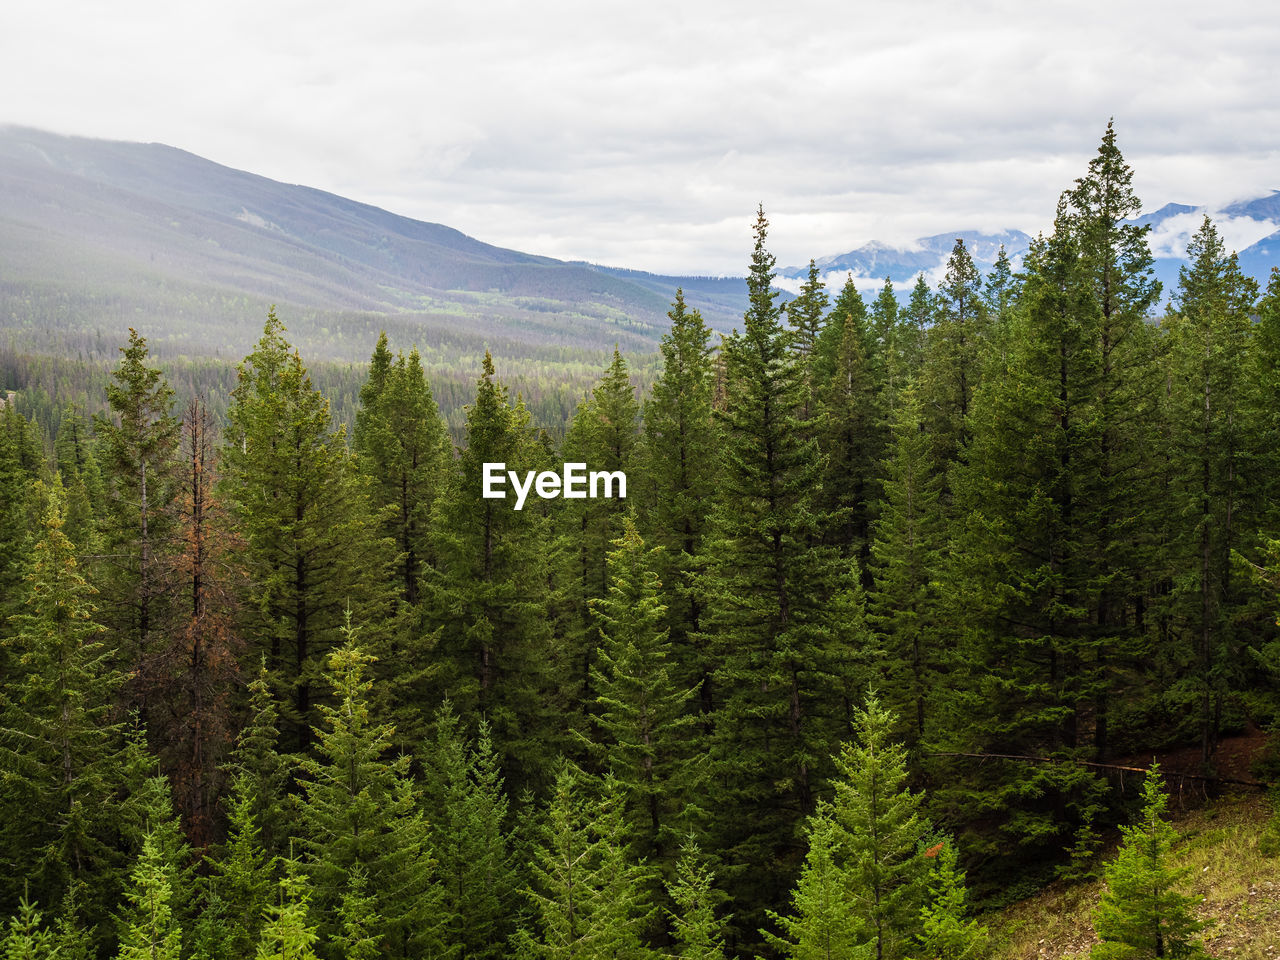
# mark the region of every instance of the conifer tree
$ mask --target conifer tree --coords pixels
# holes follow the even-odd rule
[[[278,901],[268,909],[268,916],[258,943],[256,960],[319,960],[313,948],[319,939],[315,927],[308,921],[310,892],[306,879],[296,861],[291,858],[285,861],[285,870],[278,884]]]
[[[723,899],[713,887],[714,875],[709,869],[696,843],[688,838],[682,846],[674,877],[666,883],[667,894],[675,907],[668,914],[677,952],[671,955],[682,960],[725,960],[722,930],[723,921],[716,917],[716,908]]]
[[[1257,283],[1241,274],[1235,254],[1227,256],[1214,226],[1207,216],[1187,248],[1191,266],[1181,268],[1177,307],[1168,317],[1171,372],[1170,416],[1173,465],[1171,471],[1178,537],[1174,547],[1171,605],[1195,664],[1183,695],[1193,703],[1198,719],[1203,764],[1209,765],[1216,747],[1218,723],[1231,690],[1242,685],[1238,666],[1244,659],[1239,628],[1247,583],[1236,576],[1231,556],[1253,535],[1250,528],[1259,518],[1249,516],[1247,457],[1252,443],[1249,437],[1247,359],[1254,323],[1251,316],[1257,295]]]
[[[7,636],[11,629],[9,617],[18,610],[22,582],[26,574],[40,514],[36,500],[32,495],[34,483],[41,475],[42,458],[29,424],[17,411],[13,403],[7,402],[0,407],[0,637]],[[4,654],[0,651],[0,664],[4,663]]]
[[[172,413],[172,391],[159,369],[148,365],[147,342],[131,328],[128,346],[120,349],[123,356],[106,391],[111,413],[95,417],[108,503],[103,532],[104,564],[102,614],[127,665],[134,670],[152,654],[150,633],[163,623],[171,584],[176,487],[175,460],[181,423]]]
[[[846,317],[831,379],[823,387],[823,420],[819,436],[820,446],[825,459],[821,507],[828,517],[823,541],[838,548],[843,556],[855,558],[860,569],[866,571],[870,553],[870,532],[879,491],[880,464],[885,454],[886,438],[884,429],[883,386],[866,351],[868,335],[851,316]]]
[[[551,728],[547,650],[551,648],[547,614],[547,541],[545,520],[530,506],[514,511],[513,491],[507,490],[507,499],[482,498],[483,463],[506,463],[506,470],[523,473],[534,466],[539,455],[528,434],[524,415],[508,403],[506,388],[496,379],[491,357],[486,353],[475,401],[467,411],[467,443],[458,460],[448,488],[437,502],[432,521],[433,540],[440,567],[431,580],[431,624],[439,630],[440,690],[463,716],[483,716],[490,722],[508,782],[520,786],[540,782],[559,733],[559,717]]]
[[[811,377],[816,391],[824,391],[835,375],[842,345],[845,341],[846,327],[852,324],[861,343],[861,352],[870,368],[878,369],[881,359],[881,354],[870,325],[866,304],[850,273],[834,302],[814,346]],[[810,418],[818,414],[814,408],[804,412]]]
[[[922,408],[914,386],[904,392],[894,421],[891,452],[883,467],[882,495],[870,550],[873,585],[867,596],[867,619],[885,652],[883,682],[886,701],[908,724],[907,744],[914,750],[930,732],[932,708],[941,697],[941,677],[948,663],[940,631],[936,583],[946,548],[946,533],[940,512],[941,476],[933,471],[932,440],[922,429]]]
[[[928,900],[921,910],[919,932],[914,936],[919,945],[911,947],[910,954],[920,960],[982,960],[988,955],[990,940],[987,928],[975,919],[967,918],[967,892],[964,885],[965,873],[957,868],[958,854],[954,843],[945,838],[928,849],[936,851],[930,874]]]
[[[1121,829],[1125,839],[1117,855],[1105,868],[1105,889],[1093,916],[1094,927],[1100,940],[1090,955],[1097,960],[1136,960],[1149,957],[1199,958],[1208,956],[1196,935],[1205,925],[1195,918],[1192,908],[1198,898],[1180,892],[1190,868],[1175,866],[1172,849],[1178,834],[1164,819],[1167,800],[1157,766],[1153,766],[1144,782],[1142,811],[1137,823]]]
[[[371,363],[369,379],[361,390],[353,442],[362,459],[362,468],[374,479],[373,498],[376,506],[387,510],[383,533],[393,540],[399,554],[398,566],[401,599],[411,606],[419,602],[422,566],[430,560],[428,529],[430,511],[444,483],[451,448],[444,423],[424,373],[418,352],[415,347],[407,358],[401,353],[392,361],[384,332],[379,338]]]
[[[364,678],[370,658],[360,651],[348,626],[347,643],[329,656],[329,680],[334,690],[336,707],[321,706],[325,726],[315,729],[316,753],[301,760],[299,815],[303,845],[310,855],[306,870],[322,921],[317,930],[326,943],[337,934],[335,922],[357,866],[368,875],[368,894],[379,917],[389,956],[415,957],[437,949],[436,932],[439,920],[427,830],[418,808],[418,792],[410,777],[408,755],[389,761],[391,727],[374,721],[369,710],[370,681]]]
[[[1251,490],[1251,510],[1257,518],[1262,537],[1280,535],[1280,267],[1273,267],[1264,292],[1257,305],[1257,321],[1248,368],[1249,386],[1247,420],[1251,425],[1248,473]],[[1251,557],[1258,557],[1257,544],[1247,550]]]
[[[918,928],[921,910],[927,900],[927,865],[923,846],[931,827],[921,811],[923,795],[912,793],[907,786],[906,750],[890,738],[895,717],[882,707],[873,693],[855,716],[856,742],[844,744],[836,761],[839,772],[831,812],[843,861],[843,878],[850,911],[876,960],[888,960],[909,955],[910,938]]]
[[[347,890],[344,894],[339,912],[340,926],[334,938],[334,945],[341,960],[378,960],[382,955],[381,944],[383,919],[377,914],[374,898],[366,893],[367,879],[361,867],[357,866],[351,873]]]
[[[567,629],[570,669],[568,696],[585,712],[589,711],[595,695],[592,681],[596,634],[591,608],[592,602],[606,595],[608,588],[607,558],[610,542],[616,537],[626,504],[623,499],[606,497],[564,501],[561,521],[567,540],[563,552],[569,564],[566,579],[572,613]],[[615,347],[612,363],[589,397],[580,404],[566,436],[563,453],[567,461],[585,463],[590,471],[617,471],[633,476],[637,442],[638,405],[625,362]]]
[[[174,865],[169,862],[155,833],[149,831],[144,840],[141,853],[133,869],[125,896],[129,905],[121,918],[121,936],[117,960],[179,960],[181,955],[182,931],[173,911]]]
[[[467,960],[501,960],[503,944],[512,932],[518,877],[508,822],[508,804],[487,724],[482,720],[474,743],[465,739],[447,702],[436,715],[436,739],[425,757],[427,798],[432,845],[440,891],[439,911],[444,920],[442,939],[450,951]]]
[[[265,913],[276,891],[275,860],[264,847],[261,830],[253,810],[255,799],[248,773],[240,772],[235,775],[227,802],[228,814],[227,840],[221,857],[213,862],[214,886],[224,921],[219,932],[219,940],[231,956],[247,956],[258,942]]]
[[[596,704],[594,750],[600,768],[610,771],[618,782],[634,854],[669,877],[676,858],[677,838],[686,835],[702,812],[696,809],[704,775],[691,736],[695,717],[688,709],[691,691],[678,685],[672,676],[671,649],[655,568],[655,550],[647,550],[632,521],[628,518],[609,558],[609,592],[592,605],[601,640],[595,672]]]
[[[1156,361],[1156,341],[1147,319],[1161,293],[1147,239],[1150,226],[1133,222],[1142,206],[1132,189],[1133,173],[1118,148],[1113,124],[1109,122],[1098,151],[1085,174],[1067,194],[1069,222],[1078,254],[1081,280],[1093,299],[1092,334],[1098,355],[1098,374],[1092,418],[1098,432],[1095,496],[1082,504],[1095,537],[1093,565],[1108,575],[1093,601],[1092,628],[1104,673],[1120,673],[1124,663],[1111,664],[1105,657],[1109,647],[1131,651],[1139,642],[1145,622],[1145,598],[1154,571],[1162,568],[1156,548],[1158,482],[1153,449],[1162,415],[1160,404],[1164,385]],[[1094,708],[1095,745],[1100,756],[1107,753],[1110,737],[1109,685],[1103,685]]]
[[[376,645],[389,611],[388,577],[389,545],[376,530],[364,479],[357,472],[341,432],[332,432],[328,402],[315,390],[298,354],[283,340],[284,327],[271,311],[260,342],[238,367],[238,380],[227,415],[219,487],[244,541],[242,556],[252,587],[246,606],[245,636],[258,637],[279,693],[287,742],[305,747],[318,718],[316,685],[328,652],[339,644],[345,610],[350,609],[358,621],[370,624],[370,642]]]
[[[947,263],[945,276],[936,296],[936,321],[928,332],[923,356],[920,389],[929,431],[935,438],[940,469],[946,469],[960,460],[971,436],[971,410],[974,394],[980,383],[986,330],[986,311],[980,295],[981,278],[962,239],[957,239]]]
[[[19,902],[18,912],[10,918],[4,930],[4,938],[0,943],[0,947],[3,951],[4,960],[53,960],[58,954],[53,930],[41,929],[42,913],[24,896]]]
[[[529,894],[534,916],[533,928],[524,927],[513,940],[518,955],[551,960],[585,960],[605,956],[621,960],[644,960],[652,955],[640,940],[651,911],[646,873],[631,860],[618,795],[607,780],[602,798],[587,795],[580,772],[566,761],[561,768],[531,866],[533,881]]]
[[[793,350],[803,359],[809,358],[814,352],[828,306],[830,302],[815,261],[811,259],[807,276],[797,297],[788,304],[786,310],[792,331]]]
[[[703,581],[709,607],[706,634],[719,665],[714,678],[718,708],[712,762],[723,785],[718,844],[725,858],[725,878],[739,907],[736,922],[740,932],[752,938],[763,922],[763,906],[779,902],[800,863],[796,826],[813,808],[830,770],[830,745],[843,728],[852,683],[861,601],[851,569],[817,541],[822,524],[814,509],[823,465],[808,427],[799,420],[802,387],[772,288],[774,260],[764,247],[768,223],[760,211],[748,287],[751,298],[743,332],[725,341],[726,399],[721,485],[714,512],[711,563]]]
[[[17,902],[17,886],[29,877],[33,895],[44,903],[57,902],[74,887],[84,892],[84,913],[90,924],[98,924],[116,898],[121,863],[115,840],[120,797],[126,793],[127,768],[121,725],[112,718],[113,699],[123,680],[109,665],[109,652],[101,640],[103,629],[95,620],[94,591],[78,570],[73,546],[63,533],[65,504],[59,483],[48,489],[42,537],[34,547],[32,565],[24,583],[22,612],[12,618],[14,633],[7,643],[10,674],[0,694],[0,772],[4,784],[0,852],[4,858],[5,900]]]
[[[260,834],[262,848],[270,854],[283,856],[287,851],[287,841],[291,833],[291,823],[284,811],[286,806],[284,802],[292,758],[279,753],[278,712],[264,659],[256,677],[249,685],[248,721],[238,735],[225,771],[233,785],[232,795],[243,808],[241,819],[247,831],[250,823]]]
[[[922,366],[929,329],[935,321],[937,312],[937,300],[922,272],[917,275],[906,309],[899,315],[898,336],[897,340],[908,376],[913,379],[918,378]]]
[[[716,432],[712,417],[713,374],[710,343],[711,333],[697,310],[687,311],[679,289],[668,316],[672,322],[660,345],[663,366],[644,408],[644,439],[643,476],[650,493],[644,500],[643,529],[652,545],[664,548],[655,558],[667,608],[667,619],[674,656],[674,676],[682,686],[698,686],[702,712],[710,711],[710,663],[703,645],[696,641],[705,611],[693,578],[705,566],[704,545],[709,511],[717,475]]]
[[[832,820],[830,808],[823,807],[808,821],[808,851],[792,899],[792,915],[784,916],[769,912],[770,920],[783,931],[782,937],[764,930],[766,941],[783,956],[798,960],[834,960],[841,957],[850,960],[869,960],[875,953],[866,939],[863,926],[855,914],[845,873],[840,864],[840,830]]]

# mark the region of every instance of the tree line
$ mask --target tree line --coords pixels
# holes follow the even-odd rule
[[[1018,271],[1003,254],[985,278],[958,240],[937,290],[920,277],[904,307],[888,282],[868,304],[851,278],[832,300],[814,264],[798,297],[780,306],[763,210],[757,216],[743,327],[720,342],[677,290],[652,386],[641,399],[618,351],[557,438],[504,385],[486,352],[456,448],[418,353],[377,342],[347,435],[273,311],[224,400],[194,397],[180,410],[143,337],[132,331],[93,422],[67,416],[50,447],[11,401],[0,412],[0,903],[10,956],[231,957],[980,957],[987,939],[968,903],[998,905],[1054,878],[1092,872],[1101,831],[1127,821],[1133,805],[1104,763],[1195,742],[1209,774],[1221,735],[1274,720],[1280,522],[1280,271],[1260,292],[1206,218],[1164,315],[1131,176],[1111,129]],[[566,460],[628,475],[628,499],[496,501],[481,497],[483,463],[541,471]],[[1126,944],[1140,892],[1166,863],[1114,864],[1098,932]],[[1157,776],[1151,776],[1130,846],[1169,853]],[[1149,909],[1173,917],[1162,936],[1192,942],[1185,902],[1167,898]]]

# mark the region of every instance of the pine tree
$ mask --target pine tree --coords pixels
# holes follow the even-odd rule
[[[883,465],[882,495],[870,550],[873,587],[867,597],[867,619],[885,652],[883,685],[887,702],[904,717],[908,725],[907,744],[914,750],[931,731],[933,706],[941,697],[941,677],[948,663],[945,646],[941,641],[936,583],[946,548],[946,532],[940,510],[941,476],[933,471],[932,440],[922,429],[922,409],[914,386],[904,391],[893,425],[892,453]]]
[[[54,932],[48,929],[41,929],[42,914],[25,896],[19,902],[17,914],[9,919],[0,948],[3,952],[4,960],[54,960],[58,955]]]
[[[308,922],[310,892],[306,879],[295,860],[285,860],[285,871],[278,885],[278,903],[268,909],[268,918],[263,927],[256,954],[256,960],[318,960],[313,948],[319,939],[315,927]]]
[[[284,327],[272,311],[256,349],[239,365],[222,448],[219,488],[244,542],[242,557],[252,586],[246,607],[245,635],[258,638],[279,691],[287,741],[305,747],[318,718],[315,685],[328,652],[339,644],[345,610],[351,609],[358,621],[370,624],[370,642],[376,645],[389,611],[388,579],[389,545],[376,531],[365,480],[357,473],[341,432],[331,432],[328,402],[313,386],[300,357],[283,339]]]
[[[210,415],[201,397],[189,402],[182,424],[180,467],[174,471],[181,483],[177,499],[177,533],[181,541],[170,568],[174,590],[164,637],[156,642],[140,684],[149,705],[148,732],[163,771],[173,783],[184,825],[197,846],[206,847],[212,840],[216,818],[215,806],[223,784],[220,766],[232,735],[232,694],[238,675],[238,655],[242,646],[233,626],[233,592],[240,585],[234,560],[240,544],[213,492],[214,470]]]
[[[678,837],[686,835],[703,812],[696,808],[705,775],[692,736],[695,717],[688,709],[691,691],[678,685],[672,676],[671,649],[656,572],[655,550],[649,551],[629,518],[609,557],[609,588],[607,596],[591,604],[601,637],[593,684],[597,692],[593,749],[599,768],[610,771],[619,783],[634,854],[668,876],[674,867]]]
[[[419,602],[422,567],[431,557],[428,535],[429,513],[444,483],[446,469],[452,453],[445,426],[429,386],[416,347],[407,358],[401,353],[392,362],[385,332],[380,336],[371,362],[369,379],[361,390],[361,409],[357,412],[353,443],[362,460],[362,467],[374,480],[373,498],[377,507],[388,508],[383,533],[396,543],[401,599],[412,607]]]
[[[920,922],[921,928],[915,937],[919,945],[911,947],[911,955],[918,960],[981,960],[989,954],[990,940],[987,928],[974,919],[967,918],[967,893],[964,885],[965,873],[957,868],[958,855],[954,843],[945,838],[929,848],[929,852],[936,851],[929,879],[929,899],[921,909]]]
[[[1241,578],[1236,577],[1231,553],[1242,548],[1259,518],[1249,516],[1247,460],[1249,449],[1247,358],[1254,324],[1251,316],[1257,296],[1257,283],[1241,274],[1235,255],[1228,256],[1208,216],[1188,246],[1189,267],[1181,268],[1177,307],[1168,315],[1171,373],[1170,418],[1171,422],[1173,495],[1179,534],[1172,559],[1172,610],[1187,639],[1194,665],[1184,693],[1197,714],[1203,763],[1209,765],[1217,742],[1219,720],[1232,690],[1242,685],[1243,640],[1238,625],[1246,601]]]
[[[568,682],[568,698],[588,713],[595,696],[592,680],[597,633],[591,612],[592,602],[606,595],[608,588],[607,558],[610,542],[617,536],[626,502],[613,498],[588,498],[563,502],[561,522],[566,539],[563,549],[568,565],[566,580],[572,612],[567,631],[571,670]],[[637,442],[638,405],[625,362],[615,347],[612,363],[589,397],[580,404],[565,439],[563,454],[567,461],[586,463],[588,471],[617,471],[633,476]]]
[[[383,921],[376,911],[374,898],[366,894],[367,878],[358,865],[351,873],[347,891],[343,895],[340,911],[340,927],[334,938],[334,945],[341,960],[377,960],[382,956],[380,931]]]
[[[664,550],[655,556],[667,606],[667,620],[680,684],[699,687],[702,711],[708,712],[710,662],[702,645],[696,642],[705,610],[694,580],[703,567],[707,518],[717,476],[716,430],[712,417],[713,369],[710,341],[712,333],[697,310],[687,311],[679,289],[668,316],[672,322],[660,345],[663,367],[644,406],[643,481],[650,492],[642,499],[642,530],[648,531],[648,542]]]
[[[10,633],[9,616],[18,611],[19,599],[35,539],[33,533],[39,526],[37,519],[40,515],[37,502],[32,495],[34,482],[41,477],[43,461],[30,425],[17,411],[13,403],[7,402],[0,406],[0,638]],[[0,653],[0,665],[4,664],[3,653]]]
[[[793,896],[793,916],[780,916],[770,911],[769,918],[784,932],[781,937],[764,930],[766,941],[783,956],[798,960],[868,960],[875,955],[871,944],[865,938],[863,925],[854,913],[845,873],[840,864],[840,831],[832,819],[830,808],[823,807],[809,820],[808,837],[809,848]]]
[[[708,868],[697,844],[688,838],[682,846],[674,877],[666,883],[667,894],[674,906],[668,913],[676,951],[672,956],[684,960],[725,960],[722,930],[723,921],[716,918],[716,908],[723,899],[713,887],[714,875]]]
[[[1092,633],[1101,658],[1097,669],[1117,681],[1145,628],[1145,599],[1152,570],[1162,566],[1156,552],[1158,489],[1154,456],[1155,433],[1162,418],[1159,400],[1164,387],[1156,363],[1156,341],[1147,317],[1159,299],[1160,283],[1153,277],[1153,259],[1146,239],[1151,226],[1133,222],[1142,205],[1132,190],[1133,173],[1117,147],[1113,124],[1109,122],[1100,146],[1087,171],[1067,194],[1069,220],[1084,285],[1094,302],[1091,331],[1098,357],[1096,402],[1091,414],[1098,433],[1095,495],[1081,504],[1095,538],[1092,565],[1107,575],[1092,603]],[[1105,683],[1093,709],[1096,753],[1105,756],[1109,748],[1109,683]],[[1122,652],[1116,663],[1107,658],[1109,648]]]
[[[382,919],[380,929],[386,939],[386,951],[393,957],[419,956],[440,946],[436,941],[438,891],[434,887],[427,829],[418,807],[418,792],[410,777],[408,755],[389,761],[391,727],[374,721],[368,706],[372,683],[364,678],[370,658],[360,651],[348,626],[347,643],[329,656],[329,676],[337,706],[321,706],[324,725],[315,730],[316,753],[301,760],[299,816],[303,845],[310,855],[306,870],[322,921],[317,930],[326,943],[336,935],[334,922],[357,867],[367,873],[372,907]]]
[[[823,328],[825,314],[830,301],[814,260],[810,260],[807,277],[796,298],[787,304],[786,312],[791,328],[792,349],[796,353],[803,386],[804,405],[801,419],[808,419],[815,415],[819,394],[824,385],[817,377],[815,368],[818,364],[819,338]]]
[[[906,749],[889,738],[896,718],[882,707],[873,693],[855,716],[856,743],[844,743],[836,762],[839,773],[831,813],[843,859],[843,877],[851,911],[876,960],[906,957],[911,937],[918,928],[921,910],[927,899],[927,865],[923,844],[931,828],[921,811],[923,795],[912,793],[907,786]]]
[[[182,930],[173,913],[174,866],[167,858],[155,834],[148,831],[143,843],[142,851],[132,871],[129,887],[125,894],[129,904],[121,919],[121,935],[117,960],[178,960],[181,954]]]
[[[0,753],[4,822],[0,826],[7,902],[17,902],[17,884],[30,877],[32,891],[41,902],[58,902],[74,885],[85,892],[85,915],[91,925],[99,922],[115,898],[122,863],[114,843],[119,799],[126,792],[127,768],[121,725],[112,718],[113,701],[123,678],[109,666],[109,652],[100,639],[103,629],[95,620],[94,591],[77,568],[74,547],[63,533],[65,505],[59,483],[48,489],[42,537],[34,547],[32,564],[23,587],[23,611],[12,618],[14,633],[6,645],[10,667],[9,681],[0,693]]]
[[[916,278],[905,311],[899,316],[898,339],[905,367],[911,379],[917,379],[923,363],[929,328],[934,324],[938,311],[937,298],[930,289],[924,274],[920,273]]]
[[[262,848],[269,853],[283,856],[287,851],[287,841],[291,833],[291,822],[285,811],[285,798],[292,758],[279,752],[278,712],[271,688],[270,676],[264,661],[255,680],[248,685],[249,701],[248,705],[249,719],[238,735],[225,771],[233,785],[232,794],[244,808],[242,819],[247,828],[250,821],[260,834]]]
[[[471,960],[501,960],[503,944],[512,932],[518,877],[508,822],[508,804],[487,724],[481,720],[477,738],[471,743],[460,734],[458,721],[447,702],[436,715],[436,738],[425,758],[428,819],[440,890],[439,911],[444,920],[442,938],[454,955]]]
[[[1137,960],[1150,957],[1200,958],[1208,956],[1196,935],[1205,925],[1194,917],[1192,908],[1198,898],[1179,892],[1190,870],[1172,863],[1172,849],[1178,833],[1163,819],[1167,800],[1157,766],[1151,767],[1143,786],[1143,809],[1137,823],[1121,829],[1125,839],[1114,860],[1105,868],[1105,889],[1092,918],[1100,941],[1090,955],[1097,960]]]
[[[216,878],[214,882],[224,920],[218,938],[231,956],[247,956],[259,939],[265,912],[276,890],[275,860],[264,847],[261,830],[253,809],[256,800],[248,773],[235,773],[227,802],[228,816],[227,840],[221,857],[211,864]]]
[[[711,756],[714,774],[724,784],[717,842],[726,860],[724,874],[738,908],[736,924],[740,933],[752,938],[763,922],[763,907],[780,901],[801,861],[796,826],[812,810],[830,771],[830,746],[842,729],[852,688],[861,600],[853,571],[817,540],[822,525],[815,511],[822,464],[809,428],[798,420],[802,388],[772,287],[774,260],[764,247],[768,223],[760,211],[748,287],[751,299],[743,330],[725,343],[727,404],[722,420],[724,434],[721,485],[714,511],[711,562],[703,581],[709,609],[706,634],[719,665],[713,679],[718,707]]]
[[[532,929],[526,927],[515,937],[516,954],[548,960],[591,960],[600,956],[621,960],[644,960],[652,955],[639,939],[651,913],[646,873],[631,860],[618,796],[606,780],[604,796],[599,799],[585,794],[581,772],[566,762],[561,768],[531,866],[533,883],[528,892],[535,920]]]
[[[522,413],[509,404],[506,389],[496,378],[491,357],[486,353],[476,398],[467,413],[467,443],[457,463],[448,488],[436,505],[432,522],[434,548],[440,565],[431,580],[431,625],[441,631],[436,654],[441,663],[436,702],[447,697],[464,716],[483,715],[491,724],[508,782],[520,787],[541,781],[561,728],[560,716],[550,719],[548,651],[551,647],[547,613],[547,542],[544,518],[529,506],[517,512],[509,491],[507,500],[482,497],[484,463],[506,463],[506,469],[522,472],[533,467],[537,456]]]
[[[962,239],[957,239],[947,263],[945,278],[939,287],[936,299],[936,321],[928,331],[922,363],[920,389],[929,431],[935,438],[939,468],[946,469],[960,460],[971,436],[971,410],[974,394],[980,384],[987,322],[985,307],[980,296],[981,278]]]
[[[171,585],[176,488],[175,460],[181,424],[172,412],[172,391],[159,369],[148,365],[147,341],[130,328],[129,343],[106,391],[111,413],[95,417],[108,503],[103,534],[104,564],[102,614],[127,665],[133,669],[144,668],[152,655],[150,634],[164,622]]]

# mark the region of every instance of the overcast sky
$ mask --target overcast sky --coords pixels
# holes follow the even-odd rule
[[[1280,97],[1276,97],[1280,18],[1262,2],[878,2],[874,3],[638,2],[487,2],[271,0],[184,3],[167,0],[6,0],[0,13],[0,121],[105,138],[164,142],[250,172],[325,189],[524,251],[670,273],[743,273],[749,255],[755,207],[762,202],[773,225],[769,244],[782,266],[848,250],[872,239],[891,243],[955,229],[1047,228],[1057,195],[1083,172],[1111,115],[1147,209],[1175,201],[1212,206],[1280,188]]]

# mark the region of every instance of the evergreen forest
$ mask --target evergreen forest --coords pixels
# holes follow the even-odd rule
[[[764,958],[871,960],[980,960],[992,946],[983,915],[1064,877],[1103,876],[1094,957],[1206,956],[1166,810],[1172,789],[1224,790],[1219,743],[1280,721],[1280,269],[1261,290],[1205,218],[1175,290],[1160,290],[1127,163],[1111,128],[1018,269],[1004,256],[985,277],[958,240],[941,283],[864,297],[853,281],[828,291],[814,263],[798,297],[781,298],[763,209],[757,214],[745,316],[722,338],[675,290],[658,358],[630,363],[615,349],[563,420],[502,378],[508,359],[488,354],[447,381],[448,403],[418,347],[380,335],[367,367],[318,378],[274,310],[239,366],[197,381],[151,356],[144,330],[130,330],[109,375],[66,361],[70,398],[0,395],[0,956],[14,958],[621,960]],[[626,499],[483,499],[484,463],[521,473],[577,462],[627,475]],[[1192,748],[1195,776],[1155,766],[1153,756]],[[1256,788],[1280,768],[1269,747],[1253,775]]]

